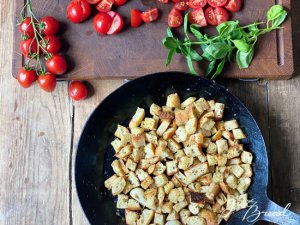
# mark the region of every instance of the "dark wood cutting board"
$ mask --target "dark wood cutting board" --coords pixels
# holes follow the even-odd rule
[[[120,13],[125,19],[125,27],[120,34],[109,36],[101,36],[97,35],[93,28],[93,17],[91,16],[86,22],[79,24],[73,24],[68,21],[65,13],[69,0],[32,0],[33,9],[39,19],[46,15],[51,15],[57,18],[61,23],[61,30],[59,35],[63,40],[63,46],[62,53],[67,56],[69,67],[68,73],[60,77],[64,79],[77,79],[128,78],[138,77],[145,74],[162,71],[188,71],[187,65],[185,59],[179,55],[175,56],[170,66],[165,67],[165,59],[167,54],[167,50],[161,46],[161,41],[166,34],[167,22],[167,15],[173,4],[161,4],[156,2],[156,0],[129,0],[124,6],[113,9]],[[241,70],[234,64],[227,65],[224,74],[227,78],[255,78],[278,79],[288,79],[292,76],[294,71],[292,37],[291,16],[284,24],[284,29],[279,31],[273,32],[261,38],[257,45],[255,58],[250,68]],[[244,4],[242,11],[236,13],[232,13],[231,19],[238,19],[243,24],[253,23],[256,20],[266,21],[264,17],[267,9],[272,5],[275,4],[275,0],[243,0]],[[130,28],[130,11],[133,7],[141,10],[145,10],[156,5],[160,11],[160,16],[159,20],[153,23],[145,24],[136,29]],[[18,71],[25,61],[21,55],[19,47],[21,38],[15,25],[14,36],[13,75],[16,76]],[[24,4],[24,0],[16,0],[15,18],[19,20],[19,13]],[[291,0],[279,0],[290,13],[291,7]],[[205,32],[211,32],[213,28],[206,28]],[[199,70],[201,73],[201,65],[198,65]],[[92,15],[97,13],[94,9]]]

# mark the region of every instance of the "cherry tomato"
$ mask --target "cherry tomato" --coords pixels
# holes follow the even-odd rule
[[[20,46],[22,54],[27,57],[30,58],[35,58],[33,57],[37,54],[38,50],[38,47],[36,39],[28,38],[30,39],[24,40],[22,41]]]
[[[152,22],[158,19],[158,9],[156,8],[152,8],[146,11],[141,14],[142,20],[147,23]]]
[[[189,7],[189,1],[187,0],[182,0],[180,1],[176,3],[175,2],[174,8],[180,11],[184,11],[188,9]]]
[[[228,0],[227,4],[225,6],[226,9],[232,12],[236,12],[240,10],[242,5],[242,4],[241,0]]]
[[[115,34],[119,33],[122,29],[124,25],[124,23],[123,19],[121,15],[113,11],[110,11],[106,13],[113,19],[112,24],[110,28],[107,33],[109,35]]]
[[[96,7],[96,9],[100,12],[106,12],[110,11],[114,2],[114,0],[101,0]]]
[[[67,8],[67,17],[71,22],[75,23],[79,23],[87,19],[90,15],[91,11],[90,6],[86,1],[87,0],[72,0],[69,4]]]
[[[219,7],[224,6],[227,2],[227,0],[207,0],[209,5],[213,7]]]
[[[204,13],[202,8],[198,8],[200,9],[194,9],[193,12],[192,10],[188,16],[189,23],[194,24],[201,25],[199,26],[203,27],[207,26],[207,22],[205,18]]]
[[[78,101],[85,99],[87,97],[88,91],[86,85],[82,82],[78,81],[74,81],[70,84],[69,89],[69,95],[73,100]]]
[[[51,53],[54,54],[58,52],[59,52],[59,51],[61,47],[61,43],[59,38],[53,35],[49,36],[46,36],[44,39],[45,42],[43,42],[41,43],[43,47],[47,52],[47,53]]]
[[[112,24],[113,20],[107,13],[98,13],[94,18],[94,23],[93,21],[95,31],[99,33],[99,34],[106,35],[110,28]]]
[[[67,69],[67,65],[66,61],[64,57],[60,55],[54,54],[52,57],[47,60],[46,61],[46,67],[49,72],[54,74],[56,75],[60,75],[65,73]]]
[[[198,8],[202,8],[207,4],[207,0],[189,0],[189,7],[192,8],[196,9]]]
[[[218,7],[214,9],[215,17],[217,21],[217,24],[220,24],[229,20],[229,15],[228,13],[225,9]]]
[[[19,83],[22,87],[27,88],[31,86],[38,78],[35,70],[31,68],[28,68],[22,67],[19,72],[17,76],[17,79]]]
[[[117,6],[121,6],[125,4],[127,1],[128,0],[114,0],[114,4]]]
[[[141,15],[141,11],[138,10],[134,8],[132,9],[131,10],[131,27],[135,28],[140,26],[142,21]]]
[[[58,21],[53,17],[49,16],[46,16],[41,19],[41,23],[43,27],[42,32],[45,35],[53,35],[57,33],[59,29],[59,25],[60,26]]]
[[[85,0],[90,4],[96,4],[101,0]]]
[[[169,0],[158,0],[158,2],[165,4],[167,4]]]
[[[183,22],[183,18],[181,14],[177,9],[173,8],[168,15],[168,26],[174,28],[180,27],[181,26]]]
[[[30,17],[26,17],[23,21],[19,26],[19,31],[28,38],[33,38],[34,36],[34,31],[33,27],[31,23],[31,19]]]
[[[38,78],[38,83],[41,89],[42,89],[47,92],[51,92],[55,89],[56,85],[56,76],[54,74],[47,72],[49,73],[43,74],[41,74]]]
[[[218,24],[218,23],[215,16],[214,9],[212,7],[208,7],[205,11],[205,17],[207,21],[209,24],[214,26]]]

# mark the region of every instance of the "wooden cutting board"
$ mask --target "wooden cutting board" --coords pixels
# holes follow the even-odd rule
[[[82,79],[86,80],[91,79],[114,78],[132,78],[141,76],[145,74],[163,71],[188,71],[187,65],[185,59],[180,55],[175,56],[170,66],[166,67],[164,62],[168,51],[161,44],[161,40],[165,37],[167,25],[167,15],[173,4],[161,4],[156,2],[156,0],[129,0],[125,5],[114,10],[118,11],[125,19],[125,27],[120,34],[109,36],[99,36],[93,29],[93,17],[91,16],[86,22],[79,24],[73,24],[68,21],[65,13],[69,0],[32,0],[33,9],[39,19],[46,15],[51,15],[57,18],[61,23],[61,30],[59,35],[63,40],[63,46],[62,53],[66,55],[68,61],[69,67],[68,73],[60,77],[63,79]],[[261,38],[258,43],[256,49],[256,54],[253,63],[249,69],[240,70],[236,64],[227,65],[223,75],[228,78],[255,78],[278,79],[288,79],[292,76],[294,71],[292,37],[291,16],[284,24],[284,29],[279,31],[273,32]],[[238,19],[243,24],[253,23],[256,20],[266,21],[264,17],[267,9],[272,5],[275,4],[275,0],[243,0],[244,4],[243,9],[237,13],[232,13],[231,19]],[[155,6],[159,7],[161,17],[155,23],[144,24],[136,29],[130,28],[130,11],[132,7],[144,10]],[[19,47],[21,38],[15,25],[14,38],[13,73],[14,77],[24,62],[24,58],[21,55]],[[24,2],[23,0],[16,0],[15,21],[19,18],[19,14]],[[291,8],[291,0],[282,0],[280,1],[289,12]],[[211,33],[214,28],[207,28],[203,31]],[[201,72],[201,65],[196,65]],[[97,13],[94,9],[92,15]]]

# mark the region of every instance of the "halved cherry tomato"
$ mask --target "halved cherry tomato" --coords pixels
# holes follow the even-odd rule
[[[194,24],[201,25],[199,26],[203,27],[207,26],[207,22],[205,18],[204,13],[202,8],[198,8],[200,9],[195,9],[189,13],[188,17],[189,23]]]
[[[109,35],[115,34],[119,33],[122,29],[124,25],[124,22],[122,16],[116,12],[112,11],[107,12],[107,14],[113,19],[112,24],[110,28],[107,33]]]
[[[229,20],[229,15],[228,13],[225,9],[218,7],[214,9],[215,17],[217,21],[217,24],[220,24]]]
[[[59,51],[61,47],[61,43],[59,38],[53,35],[49,35],[51,36],[46,36],[44,39],[45,42],[41,41],[41,44],[43,48],[48,52],[46,53],[50,53],[54,54],[58,52],[59,52]]]
[[[46,61],[46,67],[49,72],[54,74],[57,75],[61,75],[65,73],[67,69],[67,65],[66,61],[64,57],[60,55],[54,54],[52,57],[47,60]]]
[[[152,8],[144,12],[142,12],[141,16],[143,21],[147,23],[152,22],[158,19],[158,9],[156,8]]]
[[[96,7],[96,9],[100,12],[106,12],[110,11],[114,2],[114,0],[101,0]]]
[[[140,26],[140,25],[142,21],[141,15],[141,11],[138,10],[134,8],[132,9],[131,10],[131,27],[135,28]]]
[[[127,1],[128,0],[114,0],[114,4],[117,6],[121,6],[125,4]]]
[[[207,4],[207,0],[189,0],[189,7],[192,8],[196,9],[198,8],[202,8]]]
[[[38,47],[36,39],[28,38],[30,39],[24,40],[22,41],[20,46],[22,54],[26,57],[30,58],[34,57],[37,53],[38,51]]]
[[[96,4],[101,0],[85,0],[90,4]]]
[[[158,0],[158,2],[165,4],[166,4],[170,1],[168,0]]]
[[[82,100],[86,98],[88,93],[86,85],[82,82],[78,81],[74,81],[70,84],[69,89],[69,95],[73,100],[78,101]]]
[[[225,6],[226,9],[232,12],[236,12],[240,10],[242,5],[242,4],[241,0],[228,0],[227,4]]]
[[[87,19],[90,15],[91,11],[90,6],[86,1],[87,0],[72,0],[69,4],[67,8],[67,17],[71,22],[75,23],[79,23]]]
[[[209,5],[213,7],[219,7],[224,6],[227,2],[227,0],[207,0]]]
[[[102,35],[106,35],[112,24],[113,20],[107,13],[98,13],[94,18],[94,23],[93,21],[95,31]]]
[[[22,87],[27,88],[31,86],[38,78],[38,77],[35,70],[32,68],[28,68],[22,67],[19,72],[17,76],[17,79],[19,83]]]
[[[34,31],[33,27],[31,23],[31,19],[32,18],[28,17],[27,18],[26,17],[20,25],[19,24],[19,28],[20,34],[21,32],[23,36],[24,35],[28,38],[33,38],[34,36]]]
[[[54,17],[48,16],[46,16],[41,19],[42,28],[43,26],[42,33],[45,35],[53,35],[57,33],[59,29],[60,23],[59,25],[58,19],[57,21]]]
[[[181,26],[183,22],[183,18],[181,14],[177,9],[173,8],[168,15],[168,26],[174,28],[180,27]]]
[[[214,9],[212,7],[208,7],[205,11],[205,17],[207,21],[209,24],[214,26],[218,24],[218,23],[215,16]]]
[[[180,11],[184,11],[188,9],[189,7],[189,1],[187,0],[182,0],[180,1],[176,3],[175,2],[174,8]]]
[[[40,87],[41,88],[45,91],[47,92],[51,92],[55,89],[56,85],[56,76],[54,74],[47,72],[49,73],[39,75],[38,79],[38,83]]]

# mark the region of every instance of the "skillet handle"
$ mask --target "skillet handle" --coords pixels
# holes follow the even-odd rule
[[[281,225],[300,225],[300,215],[297,214],[289,210],[290,204],[289,204],[284,208],[280,206],[274,202],[269,199],[268,198],[263,207],[263,212],[261,212],[260,220],[264,220],[275,223]]]

